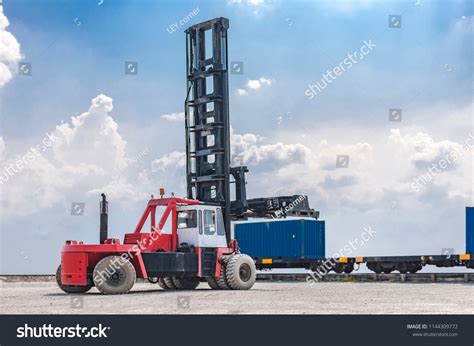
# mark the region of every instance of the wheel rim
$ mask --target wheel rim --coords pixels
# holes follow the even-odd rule
[[[239,269],[239,276],[242,281],[245,282],[249,281],[251,277],[251,269],[249,265],[247,264],[242,264]]]
[[[125,274],[123,270],[119,269],[115,269],[114,273],[107,279],[107,282],[111,285],[117,287],[115,286],[120,286],[125,280]]]

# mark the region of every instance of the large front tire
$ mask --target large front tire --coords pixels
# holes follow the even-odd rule
[[[110,295],[117,294],[123,294],[128,293],[133,286],[136,280],[136,272],[134,267],[130,261],[120,256],[108,256],[99,261],[96,265],[93,272],[93,278],[95,286],[101,293]]]
[[[91,289],[93,285],[93,284],[89,277],[87,279],[87,285],[83,286],[63,285],[61,279],[61,265],[59,265],[56,272],[56,281],[59,288],[65,292],[70,294],[77,293],[85,293]]]
[[[247,290],[251,288],[254,284],[256,280],[256,269],[255,264],[251,257],[243,254],[234,254],[230,259],[227,264],[225,272],[227,281],[227,283],[231,289],[240,290]]]

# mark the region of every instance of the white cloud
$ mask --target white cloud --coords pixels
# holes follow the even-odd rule
[[[344,13],[352,13],[359,10],[363,10],[368,9],[377,4],[377,0],[336,0],[338,1],[330,0],[320,0],[314,3],[318,4],[316,5],[323,7],[328,10],[333,10]]]
[[[260,16],[263,12],[264,10],[268,10],[272,8],[272,5],[273,1],[271,0],[230,0],[227,2],[231,5],[233,5],[250,9],[255,16]]]
[[[54,133],[60,140],[53,145],[53,150],[55,159],[65,164],[74,165],[93,165],[107,171],[111,171],[116,168],[124,165],[126,143],[118,131],[118,125],[109,114],[113,108],[112,98],[100,94],[91,100],[91,105],[88,111],[70,119],[72,124],[66,123],[57,126]]]
[[[4,141],[3,137],[0,137],[0,163],[3,158],[6,147],[5,141]]]
[[[178,113],[175,113],[165,114],[160,117],[168,121],[175,122],[184,122],[185,113],[183,112],[176,112]]]
[[[474,16],[462,16],[455,22],[454,27],[454,31],[466,33],[470,35],[474,34],[473,33],[474,27]]]
[[[401,151],[403,156],[414,166],[419,169],[426,169],[431,165],[440,161],[451,153],[463,152],[463,145],[448,140],[434,141],[428,134],[420,132],[413,134],[409,133],[403,136],[401,135],[401,131],[398,129],[392,129],[390,132],[389,141],[398,146]],[[454,160],[452,166],[457,164]]]
[[[249,80],[247,84],[247,87],[251,89],[257,90],[261,88],[263,86],[261,85],[266,85],[271,86],[272,84],[271,80],[262,77],[257,80]]]
[[[130,160],[125,154],[126,144],[118,130],[118,126],[109,113],[113,110],[113,104],[111,98],[101,94],[91,100],[91,104],[88,111],[76,116],[71,117],[71,123],[65,123],[58,125],[51,135],[52,140],[49,146],[28,157],[25,153],[8,156],[3,155],[0,162],[2,193],[0,197],[0,207],[4,216],[32,214],[59,204],[69,204],[78,196],[86,197],[99,191],[107,193],[111,190],[116,198],[120,194],[119,203],[131,204],[146,195],[150,185],[144,177],[140,178],[136,176],[138,168],[122,170]],[[18,159],[23,162],[21,169],[16,168],[13,175],[11,167],[17,167]],[[28,204],[28,208],[23,207]]]
[[[0,87],[5,86],[12,78],[12,70],[16,67],[19,60],[21,59],[20,46],[17,40],[10,32],[6,30],[9,25],[9,20],[5,15],[3,11],[3,6],[0,5]]]
[[[241,96],[248,95],[248,92],[244,89],[238,89],[237,92],[238,95]]]
[[[268,0],[267,1],[263,0],[230,0],[229,3],[232,4],[245,4],[251,6],[257,7],[260,6],[265,5],[266,1],[268,4]]]
[[[251,145],[244,150],[236,153],[233,158],[236,164],[258,164],[264,161],[269,161],[273,163],[277,162],[284,165],[291,163],[305,163],[310,155],[309,149],[303,145],[299,144],[286,144],[279,142],[274,144],[260,145]]]
[[[264,77],[260,77],[259,79],[252,80],[248,80],[244,88],[241,88],[237,89],[237,93],[239,96],[243,96],[248,95],[250,91],[257,91],[261,89],[263,88],[261,87],[267,86],[268,87],[272,85],[272,80],[269,79]]]
[[[409,205],[420,206],[427,202],[426,198],[434,193],[440,198],[469,198],[471,193],[473,150],[467,151],[463,142],[448,140],[436,140],[427,134],[418,132],[408,132],[402,136],[399,130],[393,130],[385,135],[385,143],[380,143],[374,137],[374,143],[358,142],[351,144],[332,144],[327,140],[320,140],[317,144],[289,143],[284,141],[270,142],[254,134],[232,134],[232,152],[234,165],[248,165],[250,172],[248,176],[248,188],[250,196],[306,193],[317,204],[329,208],[375,212],[396,200],[402,200]],[[425,187],[424,194],[417,195],[412,187],[413,179],[426,171],[429,166],[444,158],[451,152],[462,152],[466,153],[461,155],[437,176],[430,184]],[[336,155],[349,155],[349,168],[336,168]],[[442,190],[445,196],[439,196]]]
[[[160,158],[153,161],[152,164],[152,171],[156,172],[157,171],[167,171],[173,169],[184,167],[186,163],[186,156],[184,152],[173,151],[171,153],[164,155]]]

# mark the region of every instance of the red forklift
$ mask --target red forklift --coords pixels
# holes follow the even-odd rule
[[[233,240],[227,243],[222,210],[220,206],[207,205],[196,200],[185,199],[172,197],[168,198],[151,199],[133,233],[125,234],[124,244],[120,243],[119,239],[107,238],[108,203],[103,193],[101,205],[101,244],[91,244],[70,240],[62,247],[61,262],[56,275],[58,285],[65,293],[85,293],[94,286],[103,294],[126,294],[133,286],[137,278],[147,279],[152,283],[157,283],[164,289],[195,289],[201,281],[207,281],[212,289],[251,289],[257,276],[253,259],[239,252],[237,243]],[[149,219],[150,223],[149,232],[141,232]],[[171,227],[171,232],[164,232],[166,224]],[[156,214],[161,214],[159,220]]]
[[[238,188],[236,201],[230,201],[230,174],[243,178],[246,167],[230,167],[230,139],[228,82],[227,35],[229,23],[227,18],[217,18],[190,27],[186,30],[187,72],[188,91],[185,103],[185,113],[187,168],[187,198],[164,198],[164,191],[160,189],[161,198],[150,200],[133,233],[125,234],[123,245],[118,239],[108,238],[108,203],[103,193],[101,202],[100,243],[92,245],[69,239],[61,250],[61,263],[56,274],[57,284],[66,293],[85,293],[94,286],[104,294],[126,294],[133,286],[137,278],[143,278],[166,289],[195,289],[201,281],[206,281],[212,289],[251,289],[256,279],[256,268],[252,258],[240,253],[237,242],[231,239],[231,207],[235,210],[234,214],[241,213],[245,206],[241,198],[246,196],[242,180],[234,182]],[[148,219],[150,225],[149,232],[142,231]],[[212,48],[206,52],[206,39]]]

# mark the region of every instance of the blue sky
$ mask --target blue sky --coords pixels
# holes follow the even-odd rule
[[[162,115],[182,112],[185,95],[185,24],[172,34],[167,29],[198,8],[188,25],[222,16],[230,19],[229,41],[230,61],[243,61],[245,73],[230,75],[231,111],[235,160],[244,161],[250,168],[248,192],[251,197],[293,193],[308,193],[311,203],[327,222],[327,252],[338,251],[348,240],[357,237],[366,225],[378,230],[377,236],[355,254],[382,254],[439,253],[443,247],[464,251],[464,206],[473,203],[472,150],[439,174],[417,194],[410,187],[414,177],[427,173],[427,168],[451,151],[463,146],[473,129],[472,79],[473,65],[473,7],[471,1],[204,1],[61,1],[3,0],[3,11],[10,24],[6,29],[20,45],[21,59],[5,61],[13,76],[0,90],[0,138],[3,167],[41,142],[46,133],[55,132],[62,140],[1,186],[2,272],[53,272],[62,242],[69,237],[96,242],[98,190],[105,190],[112,198],[111,227],[119,238],[136,223],[148,196],[161,186],[184,195],[183,122],[166,120]],[[310,101],[304,91],[364,44],[364,39],[376,44],[372,51]],[[69,208],[74,200],[87,203],[84,217],[71,217]],[[338,154],[350,155],[349,169],[335,169],[334,163]],[[31,62],[32,76],[18,76],[17,62]],[[389,108],[402,109],[402,122],[388,121]],[[125,61],[138,62],[138,75],[125,75]],[[389,15],[402,15],[401,28],[389,28]],[[88,111],[92,100],[102,93],[109,98],[99,98],[97,111]],[[131,159],[123,175],[116,177],[117,167]],[[71,120],[85,113],[81,120]],[[50,253],[46,257],[39,248]]]

